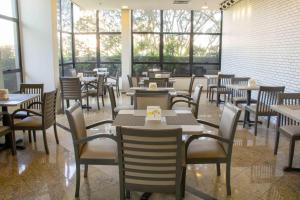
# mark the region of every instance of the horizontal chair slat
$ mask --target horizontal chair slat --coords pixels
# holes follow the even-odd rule
[[[176,163],[176,159],[175,158],[173,159],[145,159],[133,158],[129,158],[127,157],[123,159],[125,160],[123,161],[128,162],[145,163]]]
[[[125,178],[125,183],[137,184],[144,185],[156,185],[154,186],[162,185],[164,186],[175,185],[175,181],[148,181],[132,179]]]
[[[176,149],[177,147],[177,145],[176,144],[172,145],[166,145],[164,144],[160,145],[144,144],[133,144],[124,142],[124,147],[134,148],[145,149]]]
[[[151,142],[176,142],[176,138],[174,137],[167,137],[163,136],[159,137],[158,136],[154,137],[143,137],[128,135],[123,135],[123,140],[139,141],[146,142],[144,141]]]
[[[143,177],[156,178],[176,178],[176,176],[174,173],[166,174],[168,173],[162,174],[155,173],[157,174],[151,173],[153,174],[148,173],[144,173],[134,172],[126,171],[125,174],[127,176]]]
[[[124,154],[125,156],[130,155],[144,156],[146,157],[150,156],[155,158],[156,157],[164,156],[166,157],[170,156],[172,157],[176,156],[176,152],[144,152],[138,151],[124,150]]]
[[[125,175],[125,179],[141,180],[150,181],[176,181],[175,177],[168,178],[158,177],[155,178],[151,177],[135,176]]]
[[[145,172],[150,171],[162,171],[171,172],[176,170],[176,167],[174,166],[158,167],[151,166],[147,166],[135,165],[125,164],[124,167],[125,165],[125,170],[129,169],[133,169],[144,170]]]

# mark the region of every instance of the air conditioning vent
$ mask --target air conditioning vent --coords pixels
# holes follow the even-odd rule
[[[174,0],[173,4],[188,4],[190,0]]]

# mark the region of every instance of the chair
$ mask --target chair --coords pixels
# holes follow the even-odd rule
[[[177,103],[185,103],[189,106],[187,107],[176,107],[172,109],[177,110],[191,110],[195,117],[197,118],[198,116],[199,104],[202,91],[203,87],[204,86],[198,85],[196,85],[194,92],[192,95],[192,97],[186,96],[181,96],[186,99],[183,99],[177,100],[173,102],[172,101],[171,107],[172,107]],[[190,106],[192,105],[193,107]]]
[[[212,101],[213,99],[214,93],[218,94],[217,95],[216,105],[219,106],[219,105],[221,101],[221,96],[223,93],[224,97],[224,103],[226,100],[226,95],[228,100],[229,100],[232,93],[232,91],[226,87],[227,85],[231,84],[231,79],[234,78],[234,75],[228,74],[219,74],[218,76],[218,80],[217,87],[212,89]]]
[[[9,126],[5,126],[1,125],[0,128],[0,137],[5,136],[7,136],[7,140],[8,138],[11,146],[12,155],[15,155],[16,153],[16,148],[15,137],[15,133],[11,127],[12,124],[11,119],[9,113],[5,112],[0,112],[0,115],[4,117],[5,117],[5,114],[8,120],[9,124]]]
[[[244,126],[244,128],[246,124],[248,119],[247,118],[250,114],[254,114],[255,116],[255,125],[254,132],[256,137],[257,133],[257,129],[258,117],[261,116],[267,116],[268,118],[268,122],[267,126],[269,129],[271,115],[272,116],[277,116],[277,112],[271,110],[270,106],[273,105],[277,104],[278,100],[278,97],[277,99],[279,93],[283,93],[285,89],[285,87],[279,87],[265,86],[261,86],[259,90],[258,95],[257,104],[255,105],[246,105],[245,107]]]
[[[97,77],[97,71],[84,71],[83,74],[84,77]]]
[[[191,97],[193,88],[193,86],[196,76],[193,74],[190,80],[188,91],[176,91],[177,95],[177,97],[184,96],[186,96]]]
[[[169,110],[170,108],[170,103],[171,99],[168,90],[158,91],[138,90],[135,91],[134,102],[134,109],[144,110],[147,109],[147,106],[161,106],[159,107],[163,110]]]
[[[129,84],[129,88],[132,88],[133,86],[133,81],[131,76],[129,75],[127,75],[128,80]],[[131,101],[131,106],[133,103],[133,98],[131,95],[130,99]]]
[[[283,134],[289,138],[290,138],[289,163],[287,168],[292,168],[295,145],[295,141],[300,140],[300,129],[299,122],[297,122],[287,117],[282,115],[278,115],[277,122],[276,138],[275,143],[274,154],[276,155],[278,150],[279,140],[280,134]],[[278,94],[278,104],[281,105],[294,105],[299,106],[300,104],[300,93],[282,93]]]
[[[68,69],[64,69],[64,77],[76,77],[77,75],[76,69],[72,68],[66,68]]]
[[[182,168],[184,163],[182,149],[182,129],[172,129],[156,130],[138,129],[122,127],[117,127],[118,146],[120,189],[120,199],[124,200],[125,196],[130,197],[130,191],[148,192],[169,193],[175,193],[177,200],[182,199]]]
[[[216,89],[218,85],[218,78],[208,78],[207,81],[207,91],[206,89],[207,93],[207,99],[208,97],[209,101],[213,101],[213,95],[211,98],[212,92],[212,91],[215,87]]]
[[[71,100],[80,101],[80,102],[82,106],[82,98],[86,97],[86,94],[83,94],[81,90],[81,83],[79,78],[77,77],[61,77],[60,80],[61,89],[61,93],[62,109],[64,113],[64,101],[65,99],[67,103],[67,107],[71,106],[70,105],[69,101]],[[88,100],[88,98],[86,99]],[[88,105],[88,101],[87,102]]]
[[[247,91],[240,91],[232,90],[232,97],[231,99],[232,103],[236,105],[236,106],[240,104],[246,104],[247,102]],[[234,85],[238,85],[247,86],[250,79],[249,77],[236,77],[231,79],[231,84]],[[256,103],[256,100],[252,99],[251,98],[251,103]]]
[[[97,101],[98,110],[100,110],[99,96],[100,97],[101,95],[102,100],[102,104],[104,108],[104,88],[105,76],[103,75],[98,75],[97,82],[94,84],[88,84],[89,89],[85,92],[85,93],[88,99],[91,95],[91,97],[96,97]]]
[[[84,172],[84,177],[87,177],[88,169],[88,165],[117,165],[117,147],[116,136],[109,134],[96,134],[91,136],[87,136],[87,130],[98,126],[113,122],[112,120],[108,120],[99,122],[88,126],[86,126],[83,114],[80,103],[76,102],[75,104],[66,110],[66,114],[68,119],[72,136],[74,150],[76,167],[76,184],[75,197],[79,197],[80,181],[80,166],[82,163],[85,167]],[[97,140],[98,138],[102,138],[101,140]]]
[[[120,96],[119,83],[119,69],[117,69],[115,76],[115,77],[110,76],[109,79],[113,80],[112,81],[108,81],[108,85],[109,84],[114,87],[116,88],[117,95],[118,97]]]
[[[130,106],[118,106],[116,105],[116,101],[114,93],[114,90],[112,85],[108,85],[107,87],[108,89],[111,105],[112,115],[112,119],[115,119],[116,116],[120,110],[128,110],[133,109],[133,106],[129,105]]]
[[[235,135],[237,125],[239,117],[241,113],[240,109],[232,104],[226,103],[223,110],[219,126],[215,125],[211,123],[200,120],[198,122],[218,129],[218,135],[208,134],[194,135],[188,138],[186,145],[186,164],[211,164],[215,163],[217,167],[217,175],[220,176],[221,174],[220,163],[226,163],[226,181],[227,195],[231,195],[230,173],[231,169],[231,162],[233,143]],[[200,139],[198,138],[210,138],[206,140]],[[185,173],[186,169],[184,169],[184,177]]]
[[[157,85],[157,87],[168,87],[169,83],[169,78],[149,78],[148,80],[144,80],[144,86],[147,87],[148,87],[150,82],[155,82]]]
[[[53,126],[55,135],[56,143],[59,144],[58,135],[57,137],[56,118],[56,102],[57,90],[55,90],[50,92],[44,93],[42,102],[35,102],[35,104],[40,104],[42,108],[42,112],[40,113],[27,109],[18,109],[12,113],[12,120],[18,111],[24,111],[28,113],[28,117],[25,118],[19,121],[13,121],[12,126],[14,131],[15,130],[23,130],[34,131],[41,130],[43,133],[43,137],[45,149],[46,153],[49,154],[49,153],[46,134],[46,130],[52,126]]]

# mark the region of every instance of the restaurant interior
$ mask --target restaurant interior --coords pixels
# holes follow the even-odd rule
[[[0,200],[7,200],[142,200],[195,199],[214,200],[300,200],[300,86],[300,0],[254,0],[59,0],[0,0]]]

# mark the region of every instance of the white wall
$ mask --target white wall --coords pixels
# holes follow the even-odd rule
[[[121,35],[122,55],[122,61],[121,59],[122,65],[122,81],[120,81],[122,84],[121,88],[123,89],[127,89],[129,86],[128,80],[127,77],[128,74],[131,74],[131,17],[130,10],[126,9],[122,9],[121,18]]]
[[[45,91],[53,90],[58,87],[59,73],[57,50],[56,19],[56,0],[19,0],[21,38],[23,61],[23,73],[25,83],[44,83]]]
[[[259,84],[274,85],[282,85],[286,86],[286,91],[295,92],[300,92],[300,0],[294,0],[284,1],[276,0],[242,0],[230,9],[224,11],[223,34],[222,69],[223,72],[236,74],[238,76],[248,76],[257,80]]]

